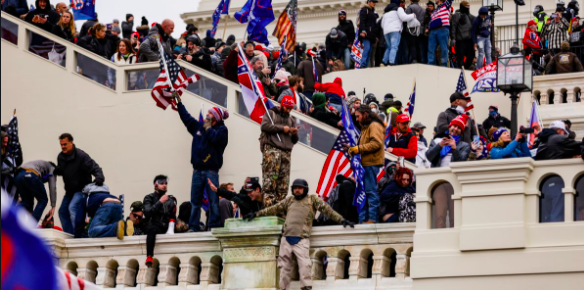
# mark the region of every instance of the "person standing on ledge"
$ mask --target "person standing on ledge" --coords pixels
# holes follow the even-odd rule
[[[286,213],[287,218],[283,230],[283,237],[281,241],[278,265],[281,268],[279,285],[281,290],[289,290],[292,271],[294,269],[293,256],[296,256],[300,277],[300,282],[302,286],[302,290],[312,290],[312,278],[311,273],[312,263],[309,255],[310,247],[310,239],[313,222],[318,211],[327,216],[336,223],[341,224],[345,227],[349,226],[354,228],[354,223],[346,220],[338,213],[334,211],[331,207],[316,195],[309,193],[309,187],[307,181],[298,179],[293,182],[292,188],[293,196],[288,197],[279,203],[273,206],[258,212],[251,213],[244,218],[249,221],[257,217],[264,216],[272,216]]]

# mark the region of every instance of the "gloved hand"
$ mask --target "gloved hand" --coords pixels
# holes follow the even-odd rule
[[[250,213],[244,217],[244,220],[249,221],[251,221],[257,217],[257,212],[254,212]]]
[[[347,226],[351,226],[349,227],[353,228],[355,227],[355,224],[352,222],[344,219],[342,222],[343,227],[346,228]]]
[[[359,148],[360,147],[357,146],[349,148],[348,152],[352,155],[360,153],[359,152]]]
[[[96,179],[94,183],[95,183],[95,185],[100,187],[104,185],[104,181],[101,179]]]

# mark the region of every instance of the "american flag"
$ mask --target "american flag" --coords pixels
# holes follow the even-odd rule
[[[358,33],[358,29],[357,28],[356,36],[351,51],[351,57],[355,63],[355,69],[359,69],[361,65],[361,61],[363,50],[363,46],[359,39]]]
[[[414,117],[413,116],[414,111],[415,107],[416,86],[415,80],[414,82],[414,87],[409,99],[409,101],[405,110],[405,112],[409,114],[410,118]]]
[[[279,18],[274,31],[272,35],[279,39],[278,40],[281,46],[286,47],[286,50],[291,52],[294,51],[296,44],[297,44],[296,39],[297,12],[297,0],[291,0],[284,10]]]
[[[12,172],[16,170],[22,163],[23,158],[21,146],[19,140],[19,135],[18,120],[15,114],[11,119],[7,128],[8,143],[7,146],[7,152],[1,165],[2,167],[2,172]],[[1,187],[7,191],[11,198],[16,195],[17,189],[14,184],[13,175],[11,174],[2,174],[1,183]],[[0,140],[2,143],[5,140]]]
[[[461,70],[461,73],[457,83],[456,92],[458,92],[462,93],[465,97],[469,97],[470,95],[468,91],[464,74],[464,72],[465,71]],[[466,113],[467,112],[471,110],[474,109],[474,106],[471,99],[468,103],[466,108],[465,109]]]
[[[165,110],[172,105],[172,110],[177,110],[175,101],[172,95],[174,90],[180,97],[189,85],[195,83],[201,78],[196,74],[192,77],[188,78],[180,66],[161,48],[159,48],[163,55],[160,61],[160,70],[161,72],[152,90],[151,95],[156,102],[157,106]],[[168,67],[168,73],[167,75],[166,68]],[[172,89],[170,88],[170,84],[172,84]]]
[[[287,54],[286,47],[286,45],[287,39],[285,35],[282,45],[281,43],[281,47],[279,55],[276,66],[274,72],[274,76],[272,77],[272,81],[274,81],[276,74],[280,69],[282,67],[283,59],[284,55]]]
[[[326,200],[331,192],[337,185],[336,180],[336,176],[340,174],[348,178],[354,173],[351,167],[350,157],[342,145],[350,143],[346,132],[343,130],[338,137],[331,150],[324,165],[316,193],[322,198]]]
[[[389,113],[388,119],[385,135],[385,147],[388,148],[391,140],[391,134],[392,126],[391,122],[392,118],[392,114],[394,114],[394,113],[390,108],[388,115]]]

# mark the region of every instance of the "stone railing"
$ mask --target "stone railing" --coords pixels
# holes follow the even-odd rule
[[[225,228],[216,229],[211,233],[197,233],[158,236],[155,252],[155,266],[149,269],[145,265],[146,237],[128,237],[123,242],[113,238],[99,239],[72,239],[69,235],[54,231],[40,231],[47,241],[52,246],[62,268],[69,272],[105,288],[132,289],[277,289],[279,273],[277,263],[278,247],[280,242],[283,220],[275,217],[267,217],[248,222],[240,220],[229,220]],[[312,237],[310,254],[313,261],[312,276],[314,280],[314,289],[412,289],[409,260],[413,250],[414,224],[360,225],[353,229],[345,229],[339,226],[314,228]],[[293,289],[300,289],[298,272],[293,270]]]
[[[541,161],[536,162],[529,158],[452,163],[450,168],[443,168],[417,171],[417,225],[415,237],[415,251],[412,257],[412,276],[416,290],[435,289],[580,289],[584,270],[584,264],[580,263],[584,256],[584,160],[576,159]],[[452,203],[448,205],[443,192],[451,194]],[[562,286],[556,287],[561,282]]]
[[[584,72],[580,72],[576,73],[571,73],[547,75],[534,77],[533,82],[533,97],[538,100],[541,105],[559,105],[569,103],[581,102],[580,98],[584,84]]]

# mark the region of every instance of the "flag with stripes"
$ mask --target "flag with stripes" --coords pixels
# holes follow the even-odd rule
[[[534,145],[536,136],[542,131],[543,122],[539,114],[537,101],[533,101],[532,103],[532,107],[530,117],[529,126],[534,129],[534,133],[531,133],[527,135],[527,144],[528,144],[530,148]]]
[[[187,77],[182,68],[162,49],[161,49],[163,56],[160,60],[160,74],[152,90],[151,95],[156,102],[157,106],[165,110],[171,105],[173,110],[177,110],[175,101],[172,95],[175,91],[180,97],[189,85],[195,83],[200,79],[199,75],[195,75],[191,77]]]
[[[343,147],[344,144],[349,144],[349,140],[345,131],[343,130],[338,137],[325,162],[317,188],[317,194],[322,198],[326,200],[333,189],[337,186],[336,177],[338,175],[342,175],[347,178],[354,174],[351,167],[350,156]]]
[[[7,146],[7,152],[2,161],[2,172],[11,172],[15,172],[18,167],[22,165],[23,159],[23,155],[19,139],[18,118],[15,116],[13,116],[10,121],[7,128],[8,143]],[[17,192],[17,188],[14,184],[14,177],[11,173],[3,174],[1,176],[1,186],[11,197],[15,197]],[[0,140],[3,142],[5,140]]]
[[[408,113],[410,117],[410,120],[413,116],[413,115],[415,107],[416,86],[416,84],[414,81],[414,87],[409,99],[409,101],[405,110],[405,113]]]
[[[358,28],[356,32],[356,37],[353,44],[351,51],[351,57],[355,63],[355,69],[359,69],[361,65],[361,60],[364,48],[362,43],[359,41],[358,30]]]
[[[460,92],[461,93],[466,97],[470,97],[467,86],[464,74],[464,71],[461,70],[460,76],[457,83],[456,92]],[[471,110],[474,109],[474,104],[473,106],[472,100],[469,100],[465,109],[466,113],[467,112]]]
[[[297,0],[291,0],[283,11],[278,20],[273,35],[277,38],[281,46],[285,47],[287,51],[293,52],[297,44],[296,39],[297,12]]]
[[[274,81],[276,74],[280,69],[282,67],[284,55],[287,54],[286,45],[287,39],[285,35],[282,45],[281,43],[281,47],[279,55],[276,66],[274,72],[274,76],[272,77],[272,81]]]

